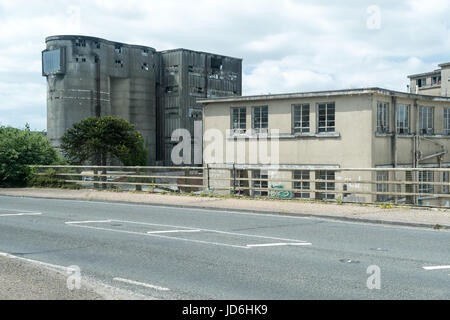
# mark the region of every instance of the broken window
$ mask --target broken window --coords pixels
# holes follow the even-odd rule
[[[86,47],[86,41],[83,39],[76,39],[75,42],[75,46],[82,47]]]
[[[377,132],[380,133],[388,133],[389,131],[389,103],[383,102],[378,102],[377,105]]]
[[[174,93],[178,92],[178,86],[167,86],[165,92],[168,93]]]
[[[310,132],[310,105],[308,104],[303,104],[299,105],[294,105],[293,108],[293,133],[301,133]]]
[[[96,42],[95,40],[94,45],[97,49],[100,49],[100,43],[97,41]]]
[[[431,79],[431,85],[439,85],[441,82],[441,76],[433,76]]]
[[[82,58],[82,60],[81,58],[82,62],[86,62],[86,58]]]
[[[416,82],[416,83],[418,87],[422,87],[426,86],[427,82],[426,80],[428,79],[424,78],[419,78],[421,79],[417,79]]]
[[[252,172],[253,184],[253,188],[257,189],[261,189],[259,190],[254,190],[253,192],[254,196],[258,197],[259,196],[268,196],[268,191],[260,190],[263,189],[267,189],[268,187],[268,172],[265,170],[253,170]]]
[[[246,108],[244,107],[238,107],[234,108],[231,108],[232,120],[231,119],[232,129],[232,134],[244,134],[246,131]]]
[[[316,182],[316,190],[330,191],[334,191],[335,189],[335,182],[334,184],[335,177],[335,173],[334,171],[324,170],[318,170],[320,171],[316,171],[316,179],[318,180],[322,180],[324,181]],[[316,199],[323,200],[330,200],[335,199],[335,194],[333,193],[320,193],[320,192],[316,194]],[[332,182],[327,182],[329,181],[334,181]]]
[[[293,179],[296,180],[310,180],[310,172],[307,170],[297,170],[293,172]],[[293,189],[296,189],[304,191],[305,190],[310,190],[310,182],[308,181],[294,181],[293,184]],[[309,199],[310,197],[310,193],[308,192],[294,192],[294,197],[296,198]]]
[[[115,48],[115,52],[119,54],[123,53],[122,52],[122,47],[120,45],[116,45]]]
[[[397,107],[397,124],[396,122],[397,129],[397,133],[400,134],[409,134],[410,130],[410,126],[409,121],[410,123],[409,116],[409,105],[405,105],[399,104]]]
[[[263,133],[267,133],[268,125],[268,106],[260,106],[256,107],[253,107],[253,117],[252,128],[255,134]]]
[[[142,52],[142,56],[148,56],[149,51],[147,49],[143,49]]]
[[[433,185],[423,183],[425,182],[433,182],[433,172],[431,171],[418,171],[418,178],[419,182],[423,182],[420,184],[419,183],[418,189],[419,193],[425,193],[432,194],[433,192]]]
[[[142,70],[148,71],[149,69],[148,64],[145,62],[144,62],[141,67]]]
[[[444,134],[446,135],[450,135],[450,108],[444,108]]]
[[[388,181],[388,171],[377,171],[376,174],[376,180],[379,181]],[[384,183],[379,183],[377,184],[376,185],[376,191],[379,192],[388,192],[388,184]],[[377,202],[384,202],[388,201],[388,195],[383,195],[377,194],[376,199]]]
[[[335,103],[333,102],[331,103],[322,103],[318,104],[318,131],[319,133],[328,132],[334,132],[335,130]]]
[[[420,106],[419,109],[419,134],[424,135],[432,135],[433,133],[433,107],[428,107]]]
[[[218,71],[221,71],[223,67],[222,63],[222,59],[217,57],[211,57],[211,69]]]

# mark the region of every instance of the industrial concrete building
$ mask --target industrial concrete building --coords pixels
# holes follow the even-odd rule
[[[376,195],[361,194],[357,192],[385,191],[393,190],[394,185],[380,184],[359,184],[360,180],[385,181],[402,181],[416,179],[424,184],[418,186],[420,193],[432,193],[434,187],[425,182],[449,181],[448,173],[430,173],[425,171],[414,178],[409,170],[398,174],[386,171],[370,172],[356,172],[324,171],[320,169],[347,168],[387,168],[450,167],[450,97],[440,97],[399,92],[378,88],[358,89],[270,95],[234,97],[200,100],[203,105],[203,126],[205,134],[211,129],[221,131],[221,150],[211,153],[209,149],[218,141],[204,140],[204,164],[214,168],[238,168],[237,176],[248,178],[247,185],[262,188],[273,185],[286,189],[303,189],[291,197],[314,199],[334,199],[336,195],[319,192],[323,190],[334,190],[337,186],[334,181],[344,181],[340,186],[344,200],[363,202],[381,201],[387,198]],[[278,154],[278,164],[269,164],[251,160],[256,151],[250,145],[261,138],[278,139],[278,147],[268,144],[268,155]],[[318,183],[314,189],[311,183],[282,182],[289,179],[298,179],[320,179],[333,181]],[[210,178],[211,187],[231,189],[230,181]],[[214,176],[230,179],[231,170],[216,171]],[[450,200],[421,197],[423,201],[441,202]],[[402,184],[401,189],[407,192],[413,186]],[[448,193],[447,188],[436,193]],[[277,135],[273,135],[273,129],[280,131]],[[277,168],[292,169],[283,172]],[[261,196],[269,193],[258,191]],[[231,156],[226,153],[231,151]]]
[[[419,74],[409,75],[410,82],[409,91],[412,93],[439,96],[443,96],[450,97],[450,62],[444,63],[437,65],[441,68],[430,72],[421,73]]]
[[[202,121],[201,105],[196,103],[196,99],[238,95],[242,94],[242,60],[210,53],[181,49],[158,52],[152,47],[126,44],[93,37],[63,35],[46,37],[46,48],[42,53],[42,73],[47,79],[47,132],[50,140],[54,146],[58,146],[61,138],[67,128],[87,117],[109,115],[126,119],[136,126],[137,130],[141,132],[148,146],[149,152],[149,164],[171,164],[170,157],[172,148],[175,143],[171,141],[172,132],[176,129],[185,128],[194,136],[194,120]]]

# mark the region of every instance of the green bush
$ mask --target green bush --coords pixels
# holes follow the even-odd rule
[[[43,132],[33,132],[27,124],[25,129],[20,129],[0,126],[0,187],[22,187],[28,184],[33,175],[33,171],[30,165],[47,165],[62,164],[63,160],[51,145]]]

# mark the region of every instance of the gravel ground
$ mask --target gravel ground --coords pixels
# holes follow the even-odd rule
[[[100,201],[115,201],[139,203],[171,205],[234,210],[249,210],[285,214],[297,214],[321,217],[330,217],[369,221],[429,225],[438,225],[450,228],[450,210],[444,209],[435,209],[400,207],[388,209],[383,209],[375,205],[343,204],[330,204],[292,201],[222,198],[215,198],[192,196],[153,194],[142,192],[115,192],[88,190],[72,190],[37,188],[23,188],[21,189],[0,189],[0,195],[23,196]]]

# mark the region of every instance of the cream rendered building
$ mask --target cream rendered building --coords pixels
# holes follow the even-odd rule
[[[361,202],[388,201],[388,197],[382,195],[358,194],[364,192],[393,190],[394,185],[357,183],[362,180],[416,180],[426,182],[448,180],[448,174],[423,172],[416,179],[410,171],[395,174],[391,172],[357,172],[323,171],[324,168],[371,168],[450,167],[450,156],[447,152],[450,148],[450,97],[440,97],[399,92],[378,88],[356,89],[300,93],[219,98],[198,101],[203,104],[204,164],[214,168],[236,168],[238,176],[250,181],[241,181],[240,186],[262,188],[301,189],[301,191],[286,192],[285,197],[336,199]],[[211,170],[209,179],[211,188],[233,190],[233,181],[215,180],[214,178],[231,178],[232,170]],[[276,162],[268,163],[266,159],[255,158],[259,138],[268,137],[267,145],[268,154]],[[342,183],[324,182],[315,184],[303,182],[287,182],[282,180],[297,179],[315,179],[341,181]],[[435,199],[429,197],[426,202],[446,202],[445,198]],[[255,191],[253,195],[271,195],[271,191]],[[336,195],[319,192],[323,190],[343,191]],[[402,185],[403,192],[413,192],[410,186]],[[425,184],[421,192],[432,193]]]
[[[410,92],[420,94],[440,96],[445,96],[450,97],[450,62],[444,63],[437,65],[441,68],[434,71],[411,75],[407,76],[410,80]]]

